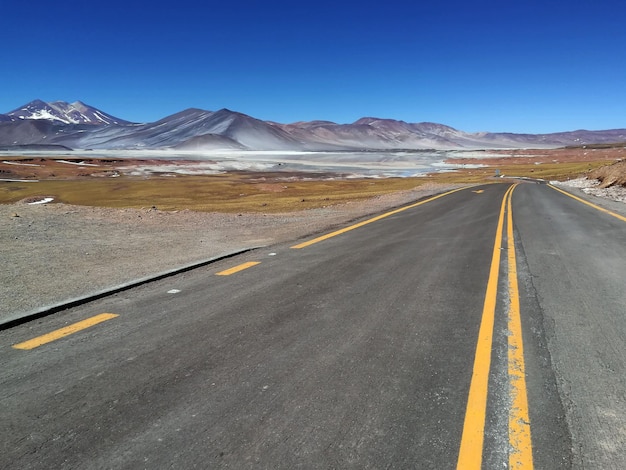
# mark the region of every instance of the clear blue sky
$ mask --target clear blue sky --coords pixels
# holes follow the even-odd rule
[[[0,0],[0,112],[7,112],[37,97],[46,101],[82,101],[124,119],[147,123],[192,106],[213,111],[225,107],[262,119],[283,122],[322,119],[345,123],[367,116],[399,119],[411,122],[434,121],[468,131],[554,132],[568,130],[626,128],[626,2],[614,0],[384,1],[201,1],[54,1],[44,0],[22,1]]]

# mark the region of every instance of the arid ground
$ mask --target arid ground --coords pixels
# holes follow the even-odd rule
[[[0,275],[0,319],[37,310],[46,306],[190,263],[249,247],[267,246],[309,235],[366,215],[404,204],[429,195],[464,185],[502,181],[496,175],[529,177],[550,180],[571,180],[591,174],[614,186],[624,186],[626,148],[619,146],[608,148],[472,152],[469,158],[452,160],[457,164],[470,164],[474,167],[416,178],[344,179],[340,175],[325,173],[247,172],[201,175],[178,170],[192,169],[198,162],[96,159],[86,158],[5,157],[0,162],[0,254],[4,266]],[[160,168],[164,171],[136,171],[140,168]]]
[[[624,146],[611,147],[558,149],[552,150],[524,150],[457,153],[447,163],[469,166],[453,172],[434,173],[422,177],[374,179],[347,179],[338,174],[301,172],[240,172],[220,173],[208,171],[206,165],[211,162],[88,158],[5,157],[0,164],[0,204],[49,198],[58,203],[104,207],[131,208],[156,208],[170,211],[187,209],[208,212],[251,212],[272,213],[325,207],[352,201],[363,201],[372,197],[416,188],[425,184],[459,184],[492,182],[494,175],[531,177],[549,180],[566,180],[586,175],[590,172],[624,159],[626,150]]]

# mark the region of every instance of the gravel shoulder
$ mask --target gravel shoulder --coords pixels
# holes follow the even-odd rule
[[[151,209],[115,209],[57,204],[30,205],[25,202],[0,206],[0,257],[3,267],[0,271],[0,324],[8,319],[18,318],[47,307],[169,270],[250,247],[265,246],[296,239],[331,228],[357,218],[372,214],[454,188],[450,186],[427,184],[415,189],[378,197],[367,201],[350,203],[319,209],[278,214],[241,214],[205,213],[188,211],[168,212]]]
[[[599,181],[583,177],[560,182],[555,181],[549,182],[555,186],[559,186],[571,193],[590,202],[606,209],[617,213],[626,216],[626,187],[618,185],[602,188]]]
[[[185,211],[169,212],[152,209],[116,209],[79,206],[55,203],[32,205],[25,202],[0,205],[0,258],[3,268],[0,272],[0,323],[27,315],[51,306],[180,267],[248,248],[270,245],[296,239],[326,230],[354,219],[387,210],[458,186],[429,183],[410,191],[403,191],[362,201],[323,208],[279,214],[232,214]],[[582,178],[558,184],[610,210],[624,213],[626,198],[626,187],[596,188],[600,183]]]

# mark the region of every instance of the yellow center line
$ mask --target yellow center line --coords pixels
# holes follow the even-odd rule
[[[342,234],[369,224],[404,211],[438,199],[445,196],[468,188],[458,188],[422,201],[391,211],[361,222],[321,236],[311,240],[292,246],[290,247],[293,249],[301,249],[317,243]]]
[[[569,197],[589,206],[595,209],[610,215],[622,221],[626,222],[626,217],[623,216],[603,208],[583,199],[569,193],[561,189],[549,184],[548,186],[553,189]]]
[[[253,262],[248,262],[244,263],[223,271],[216,273],[216,275],[223,276],[227,276],[244,270],[256,265],[260,264],[260,262],[256,262],[252,261]]]
[[[21,343],[14,345],[12,348],[24,350],[30,350],[59,339],[111,319],[120,316],[116,314],[107,313],[103,313],[49,333]]]
[[[527,394],[520,308],[516,258],[514,238],[511,196],[515,186],[509,196],[507,210],[507,247],[509,294],[510,303],[509,307],[508,326],[509,333],[508,340],[508,369],[510,386],[511,406],[509,413],[509,442],[510,446],[509,459],[509,470],[528,470],[533,468],[532,446]]]
[[[485,424],[489,374],[490,370],[497,291],[500,265],[502,239],[506,201],[514,186],[511,186],[506,192],[502,201],[495,238],[489,277],[486,292],[478,338],[471,381],[457,466],[457,470],[477,470],[481,469]]]

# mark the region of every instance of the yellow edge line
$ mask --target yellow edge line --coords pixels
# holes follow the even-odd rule
[[[508,202],[507,211],[507,246],[509,293],[510,302],[508,320],[508,370],[510,386],[511,406],[509,413],[509,442],[510,446],[509,459],[509,470],[531,470],[533,466],[531,431],[527,395],[526,379],[520,307],[516,257],[513,228],[512,204],[510,195]]]
[[[293,249],[301,249],[317,243],[342,234],[355,229],[377,221],[390,216],[421,205],[453,193],[466,189],[468,187],[463,187],[433,197],[380,215],[372,218],[347,227],[341,229],[302,243],[290,247]]]
[[[32,339],[15,345],[12,348],[24,350],[30,350],[59,339],[111,319],[120,316],[116,314],[103,313],[52,332]]]
[[[260,262],[247,262],[223,271],[216,273],[216,275],[223,276],[227,276],[238,272],[249,268],[256,265],[260,264]]]
[[[489,276],[479,332],[469,393],[457,466],[457,470],[481,470],[488,389],[488,382],[490,367],[497,292],[500,264],[502,239],[506,201],[513,188],[511,185],[503,197],[496,232]]]
[[[623,216],[603,208],[583,199],[569,193],[563,190],[552,185],[548,184],[549,187],[555,190],[564,194],[569,197],[600,211],[608,214],[622,221],[626,222],[626,217]]]

